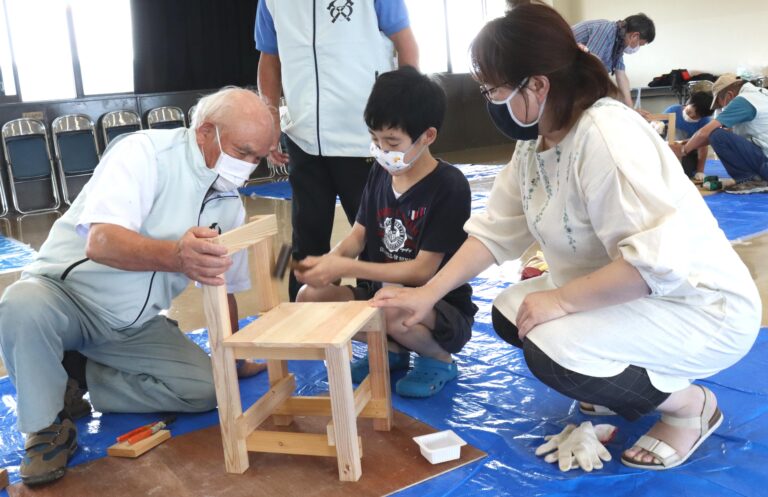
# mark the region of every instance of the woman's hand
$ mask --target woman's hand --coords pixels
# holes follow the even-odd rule
[[[335,255],[327,254],[320,257],[309,256],[299,261],[298,266],[294,273],[298,281],[313,287],[322,287],[330,285],[344,276],[346,265],[351,259]]]
[[[404,322],[404,327],[409,328],[423,321],[439,299],[434,296],[426,287],[410,288],[391,286],[385,286],[374,295],[370,302],[373,307],[394,307],[406,310],[411,314]]]
[[[521,340],[537,325],[562,317],[569,313],[565,308],[559,294],[559,289],[529,293],[523,301],[518,311],[516,322],[518,329],[518,335]]]

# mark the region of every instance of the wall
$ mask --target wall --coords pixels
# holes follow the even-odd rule
[[[655,41],[635,54],[624,58],[632,87],[645,86],[654,76],[665,73],[674,68],[686,68],[690,71],[715,73],[734,72],[742,66],[768,74],[768,43],[765,36],[768,19],[768,0],[733,0],[729,2],[714,0],[646,0],[639,2],[608,0],[555,0],[554,5],[570,23],[591,19],[603,19],[618,20],[641,11],[653,19],[656,25],[657,36]]]

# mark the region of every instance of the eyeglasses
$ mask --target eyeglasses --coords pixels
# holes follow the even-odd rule
[[[493,98],[495,92],[499,89],[506,86],[512,88],[512,87],[508,81],[494,87],[488,87],[487,85],[483,84],[480,85],[480,92],[489,102],[494,103],[498,103],[497,99]],[[513,92],[522,88],[527,85],[530,77],[525,77],[519,84],[512,89]]]
[[[488,101],[493,102],[494,98],[491,96],[500,88],[508,85],[508,82],[505,82],[495,87],[488,87],[487,85],[483,84],[480,85],[480,92]]]

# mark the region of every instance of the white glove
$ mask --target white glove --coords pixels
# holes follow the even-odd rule
[[[536,448],[535,455],[538,456],[554,451],[559,448],[560,444],[566,440],[567,438],[576,428],[576,424],[568,424],[558,435],[549,435],[545,437],[545,443]]]
[[[703,182],[705,178],[705,173],[703,172],[696,172],[693,178],[694,182]]]
[[[558,461],[560,470],[566,472],[573,468],[579,467],[588,472],[603,467],[603,461],[611,461],[611,455],[598,438],[595,428],[590,421],[582,423],[578,428],[573,429],[565,440],[560,442],[557,451],[546,454],[545,461],[550,463]],[[601,433],[604,437],[612,438],[616,430],[609,425],[599,425]]]

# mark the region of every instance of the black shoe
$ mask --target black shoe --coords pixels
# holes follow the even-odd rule
[[[86,391],[80,388],[76,380],[70,378],[68,379],[64,398],[64,406],[62,410],[62,417],[71,418],[69,419],[75,420],[90,414],[92,409],[91,404],[82,397],[85,395]]]

